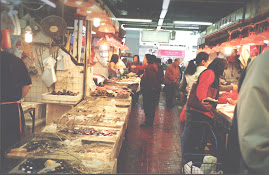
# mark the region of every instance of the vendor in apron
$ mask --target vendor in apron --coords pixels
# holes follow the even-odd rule
[[[4,155],[8,148],[16,143],[21,140],[24,133],[24,129],[25,121],[21,104],[20,100],[26,96],[31,87],[32,82],[27,69],[23,61],[19,58],[7,52],[1,50],[0,57],[0,63],[1,67],[0,76],[1,83],[0,96],[0,116],[1,122],[0,120],[1,126],[1,171],[3,168],[5,156]],[[2,39],[0,34],[0,36],[0,42]]]

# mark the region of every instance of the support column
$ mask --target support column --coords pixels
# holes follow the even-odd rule
[[[91,77],[93,70],[92,72],[92,67],[90,67],[90,63],[91,49],[92,33],[91,35],[92,29],[92,21],[88,20],[86,20],[86,39],[85,54],[84,71],[84,78],[83,95],[83,99],[84,99],[89,96],[90,96],[90,84],[92,80],[92,75]]]

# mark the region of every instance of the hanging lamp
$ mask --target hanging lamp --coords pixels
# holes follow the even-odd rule
[[[202,52],[202,48],[199,48],[196,52],[197,55],[199,53]]]
[[[206,48],[202,49],[202,53],[203,52],[210,54],[212,51],[210,47],[206,46],[204,47]]]
[[[240,43],[240,45],[255,45],[255,41],[253,40],[257,37],[256,36],[255,32],[250,32],[248,37],[243,38]]]
[[[101,25],[98,29],[99,32],[109,33],[113,33],[114,34],[115,33],[115,29],[112,25],[106,24],[105,25]]]
[[[94,5],[94,4],[93,0],[64,0],[64,4],[71,7],[90,7]]]
[[[101,38],[97,43],[97,45],[102,46],[100,45],[105,45],[110,46],[111,44],[105,39],[107,38]]]
[[[264,43],[267,43],[268,45],[269,39],[269,27],[268,30],[265,31],[256,35],[256,38],[255,36],[254,41],[255,45],[264,45]]]
[[[240,35],[235,39],[231,40],[229,44],[231,44],[229,45],[235,49],[239,49],[237,48],[241,47],[240,43],[242,39],[242,35]]]
[[[218,44],[212,48],[212,51],[215,52],[219,52],[220,50],[220,45]]]
[[[126,45],[121,45],[123,46],[119,48],[122,50],[129,50],[129,49]]]

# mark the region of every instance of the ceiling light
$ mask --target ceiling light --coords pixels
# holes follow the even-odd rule
[[[93,24],[95,27],[99,27],[100,25],[100,18],[94,18],[93,23]]]
[[[90,33],[95,34],[97,33],[93,31]]]
[[[189,27],[181,26],[179,27],[174,27],[176,28],[189,29],[199,29],[199,27]]]
[[[158,26],[162,26],[164,19],[162,18],[160,18],[158,22]]]
[[[187,21],[174,21],[175,24],[187,24],[200,25],[212,25],[212,23],[210,22],[201,22]]]
[[[81,1],[77,1],[75,2],[77,5],[81,5],[83,3]]]
[[[112,18],[113,20],[122,21],[138,22],[152,22],[152,20],[150,19],[138,19],[124,18]]]
[[[170,1],[171,0],[163,0],[162,10],[163,9],[168,9],[168,8]]]
[[[89,14],[93,12],[89,10],[85,11]]]
[[[168,10],[162,10],[160,16],[160,18],[165,18],[167,11]]]
[[[25,29],[25,42],[27,43],[31,43],[33,39],[31,27],[29,26],[28,25]]]
[[[154,29],[140,28],[133,28],[125,27],[124,30],[139,30],[137,31],[146,30],[154,30]]]

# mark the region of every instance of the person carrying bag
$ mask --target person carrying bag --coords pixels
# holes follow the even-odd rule
[[[185,153],[192,153],[203,154],[206,145],[209,138],[209,130],[203,125],[198,124],[194,125],[190,124],[193,122],[208,122],[212,127],[214,115],[212,109],[216,107],[218,98],[219,88],[219,77],[224,74],[225,69],[227,69],[228,65],[227,60],[219,58],[215,58],[205,71],[201,73],[196,83],[193,84],[187,103],[186,110],[185,109],[186,114],[185,133],[183,139],[183,149]],[[188,160],[191,161],[200,161],[198,160]]]

